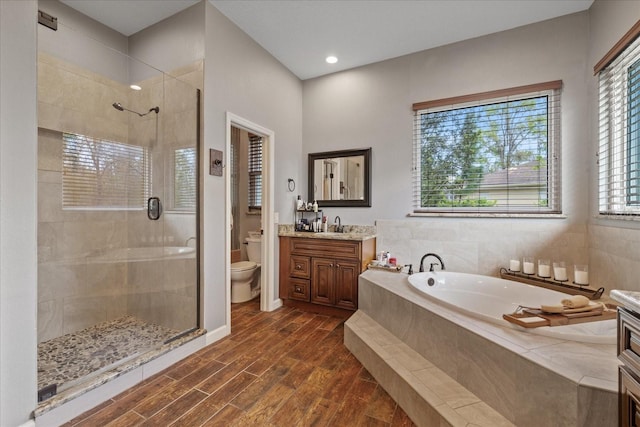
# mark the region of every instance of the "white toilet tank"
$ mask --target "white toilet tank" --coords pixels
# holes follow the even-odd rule
[[[247,254],[249,261],[251,261],[260,264],[261,262],[261,237],[248,237],[244,240],[247,242]]]

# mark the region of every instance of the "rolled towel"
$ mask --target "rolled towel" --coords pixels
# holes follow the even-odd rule
[[[580,295],[574,295],[574,296],[564,299],[561,301],[562,305],[568,308],[580,308],[589,305],[589,300],[587,297]]]

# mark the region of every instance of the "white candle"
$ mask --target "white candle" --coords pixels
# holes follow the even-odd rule
[[[550,266],[547,264],[539,264],[538,271],[538,275],[541,277],[550,277]]]
[[[534,263],[532,262],[525,262],[527,261],[523,262],[523,273],[528,274],[534,274]]]
[[[566,267],[554,267],[554,274],[555,280],[560,281],[568,281]]]
[[[510,267],[509,269],[514,272],[519,272],[520,270],[520,261],[518,260],[512,260],[514,259],[510,260]]]
[[[578,284],[587,285],[589,282],[588,275],[588,271],[584,271],[576,270],[575,273],[575,283]]]

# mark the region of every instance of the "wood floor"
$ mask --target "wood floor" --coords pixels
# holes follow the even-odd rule
[[[202,350],[69,422],[66,426],[206,426],[414,426],[409,418],[343,345],[343,320],[284,307],[270,313],[260,312],[258,300],[232,306],[232,334]]]

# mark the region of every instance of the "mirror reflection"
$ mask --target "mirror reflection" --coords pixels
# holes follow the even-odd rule
[[[361,200],[364,196],[363,186],[364,176],[364,156],[354,156],[350,157],[318,159],[314,161],[314,168],[315,174],[314,183],[314,200]]]
[[[369,193],[370,148],[362,150],[347,150],[309,154],[309,200],[316,200],[320,206],[370,206]]]

